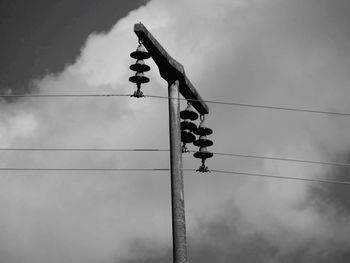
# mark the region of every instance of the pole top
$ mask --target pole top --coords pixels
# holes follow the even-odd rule
[[[134,25],[134,31],[157,65],[159,69],[161,77],[165,79],[168,83],[172,83],[177,80],[179,80],[179,91],[183,97],[190,101],[194,108],[202,115],[209,113],[209,109],[206,103],[202,99],[199,94],[185,74],[184,66],[178,62],[167,53],[167,52],[161,45],[153,36],[141,22]]]

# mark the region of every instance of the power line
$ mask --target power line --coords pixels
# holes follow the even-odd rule
[[[335,115],[350,116],[350,113],[338,112],[325,111],[321,110],[307,109],[295,108],[276,106],[263,105],[253,104],[248,104],[233,102],[228,102],[209,100],[200,100],[207,103],[223,105],[234,106],[244,107],[259,108],[277,110],[289,111],[302,112],[311,113],[324,114]],[[169,99],[169,97],[164,96],[150,95],[146,95],[146,97],[156,98]],[[189,101],[200,101],[198,100],[192,99]],[[179,98],[179,100],[186,100],[188,99]]]
[[[121,149],[113,148],[0,148],[0,151],[47,151],[70,152],[168,152],[169,149],[145,148],[124,149],[120,148]],[[247,158],[270,160],[285,161],[290,162],[305,163],[326,165],[343,166],[350,166],[350,163],[339,162],[321,161],[311,160],[297,159],[278,157],[273,157],[254,155],[249,155],[233,153],[213,152],[216,155],[223,156],[227,156]],[[190,150],[189,152],[193,153],[197,151]]]
[[[167,168],[14,168],[10,167],[12,168],[0,168],[0,171],[102,171],[100,172],[106,171],[104,172],[113,171],[168,171],[171,169]]]
[[[312,182],[316,182],[333,184],[337,184],[350,185],[350,182],[348,181],[328,180],[314,179],[297,177],[281,176],[265,174],[256,173],[252,173],[233,171],[215,170],[211,170],[211,172],[213,172],[227,174],[245,175],[249,176],[262,177],[278,179],[291,180],[307,181]]]
[[[230,156],[248,158],[260,159],[269,160],[275,160],[280,161],[295,162],[304,163],[317,164],[326,165],[345,166],[350,166],[350,163],[338,162],[322,161],[310,160],[296,159],[288,158],[276,157],[272,157],[253,155],[249,155],[230,153],[214,152],[215,155]]]
[[[104,148],[0,148],[0,151],[56,151],[63,152],[68,151],[68,152],[72,151],[81,152],[134,152],[132,151],[141,152],[158,152],[156,151],[162,152],[169,151],[169,149],[142,148],[128,149]],[[294,162],[307,163],[318,164],[329,165],[346,166],[350,166],[350,163],[332,162],[319,161],[309,160],[296,159],[276,157],[272,157],[253,155],[248,155],[231,153],[215,152],[213,153],[216,155],[228,156],[248,158],[261,159],[273,160],[284,161]],[[197,152],[192,150],[189,152]]]
[[[129,97],[132,95],[130,94],[12,94],[8,95],[0,95],[0,97],[5,98],[26,98],[24,97],[33,98],[44,98],[63,97],[61,98],[68,97]]]
[[[342,112],[325,111],[321,110],[297,108],[277,106],[264,105],[254,104],[249,104],[234,102],[229,102],[209,100],[200,100],[202,101],[208,103],[222,105],[243,107],[258,108],[276,110],[289,111],[311,113],[322,114],[344,116],[350,116],[350,113]],[[132,94],[38,94],[18,95],[14,94],[12,95],[0,95],[0,97],[5,98],[21,98],[25,97],[32,98],[37,98],[72,97],[130,97]],[[169,97],[165,96],[151,95],[147,95],[144,97],[154,98],[169,99]],[[178,98],[181,100],[188,101],[186,98]],[[195,99],[191,99],[190,101],[200,101]]]
[[[73,151],[80,152],[130,152],[134,151],[139,152],[148,152],[161,151],[159,152],[169,151],[169,149],[161,149],[141,148],[129,149],[103,148],[0,148],[0,151],[53,151],[66,152],[64,151],[71,152],[75,152]]]
[[[95,172],[97,171],[102,172],[133,171],[169,171],[169,168],[0,168],[0,171],[59,171],[74,171]],[[242,175],[268,178],[288,180],[294,180],[301,181],[316,182],[334,184],[350,185],[350,181],[325,180],[317,179],[313,179],[297,177],[281,176],[265,174],[255,173],[240,172],[236,171],[232,171],[216,170],[214,169],[210,171],[214,173],[231,174]],[[194,169],[183,169],[183,171],[197,171]]]

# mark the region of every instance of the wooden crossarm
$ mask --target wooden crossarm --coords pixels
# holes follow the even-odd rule
[[[178,62],[167,53],[167,52],[161,45],[153,36],[142,23],[134,24],[134,32],[143,43],[144,46],[147,50],[157,65],[158,66],[161,77],[165,79],[168,83],[172,83],[177,80],[179,80],[179,91],[183,97],[190,101],[193,107],[202,115],[209,113],[209,109],[206,103],[202,101],[202,99],[199,94],[185,74],[184,66]]]

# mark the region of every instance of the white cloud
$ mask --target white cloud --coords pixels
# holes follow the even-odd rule
[[[323,33],[307,36],[317,25],[308,24],[307,13],[298,14],[300,8],[285,1],[165,1],[153,0],[145,6],[131,12],[107,33],[94,34],[89,37],[76,62],[59,74],[47,76],[37,82],[40,93],[132,93],[134,88],[127,80],[129,76],[130,52],[137,46],[137,39],[133,32],[133,24],[142,21],[163,46],[179,61],[184,64],[187,74],[204,98],[290,106],[346,110],[346,99],[339,94],[349,93],[342,84],[349,80],[346,74],[330,80],[329,63],[340,69],[344,66],[337,56],[332,43],[328,45],[318,39],[325,37]],[[164,251],[171,246],[169,177],[167,173],[117,173],[109,174],[63,173],[29,174],[29,178],[19,175],[3,175],[0,191],[5,198],[0,207],[1,251],[15,262],[59,262],[112,262],[146,255],[132,250],[134,240],[140,240],[156,251],[159,247]],[[30,99],[2,105],[0,140],[2,146],[44,147],[167,148],[168,142],[167,104],[165,100],[117,98],[100,98]],[[228,203],[240,212],[242,222],[231,222],[242,227],[242,234],[261,233],[285,254],[289,249],[301,246],[316,237],[333,240],[339,230],[335,225],[330,231],[323,227],[337,221],[330,206],[322,214],[313,206],[308,206],[310,183],[240,178],[230,176],[186,175],[185,192],[189,234],[195,236],[201,218],[214,222]],[[342,120],[301,114],[223,107],[211,105],[207,123],[214,129],[214,150],[225,152],[252,153],[313,159],[325,158],[334,153],[348,148],[349,135],[343,131],[350,126]],[[43,167],[144,167],[159,168],[168,167],[168,154],[122,153],[2,153],[2,166]],[[324,168],[272,162],[253,162],[222,158],[218,156],[208,162],[210,167],[302,177],[324,177]],[[144,93],[166,95],[166,85],[153,62],[149,62],[152,67],[151,82],[143,87]],[[184,156],[185,167],[196,167],[200,163],[189,156]],[[320,142],[328,146],[328,152],[321,152]],[[298,20],[304,21],[307,29],[298,27]],[[293,13],[284,16],[286,9]],[[348,238],[340,237],[342,243]]]
[[[1,145],[5,146],[13,144],[17,141],[21,141],[22,142],[28,139],[30,140],[36,131],[37,126],[37,122],[34,115],[21,110],[18,111],[14,109],[9,109],[1,113],[0,120],[0,139]]]

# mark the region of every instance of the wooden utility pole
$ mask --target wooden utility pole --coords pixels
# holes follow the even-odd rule
[[[168,83],[169,109],[169,119],[170,141],[170,151],[171,183],[172,220],[173,238],[173,255],[175,263],[179,262],[180,263],[186,262],[187,257],[186,240],[185,214],[184,201],[184,190],[182,168],[181,136],[180,123],[180,101],[178,100],[179,96],[179,81],[177,80],[173,83]]]
[[[200,96],[185,74],[183,66],[170,56],[145,27],[142,23],[134,24],[134,31],[157,65],[161,76],[168,82],[169,120],[170,144],[171,187],[172,217],[173,239],[173,263],[186,263],[187,259],[186,230],[184,200],[184,190],[182,168],[181,133],[180,124],[180,108],[179,93],[181,93],[185,98],[191,102],[193,106],[201,115],[208,114],[209,110],[207,105],[203,102]]]

